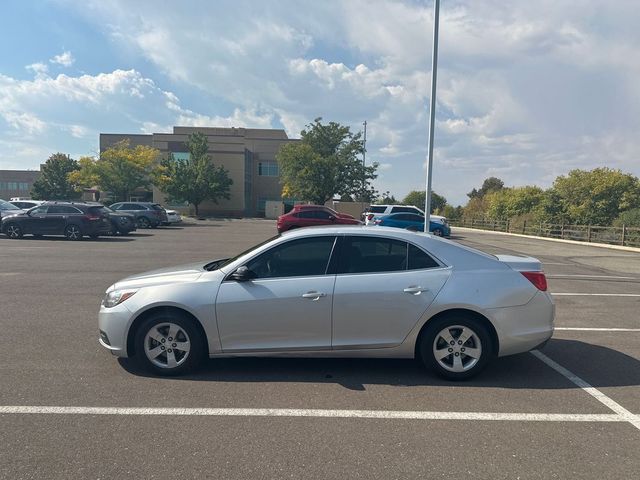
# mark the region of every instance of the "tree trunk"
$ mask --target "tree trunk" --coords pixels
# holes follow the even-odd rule
[[[195,215],[197,218],[199,215],[199,203],[194,203]]]

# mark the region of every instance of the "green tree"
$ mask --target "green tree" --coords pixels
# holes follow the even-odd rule
[[[624,225],[628,227],[640,227],[640,207],[624,211],[614,220],[613,225],[618,227],[622,227]]]
[[[138,146],[130,148],[128,140],[123,140],[101,153],[98,159],[90,157],[84,157],[79,160],[80,169],[70,174],[71,182],[86,188],[96,187],[105,192],[110,192],[115,201],[127,201],[135,190],[141,188],[149,188],[151,183],[149,179],[158,165],[158,150],[148,146]]]
[[[206,136],[199,132],[190,135],[186,144],[189,155],[188,160],[177,160],[171,155],[161,162],[160,168],[155,172],[154,179],[159,188],[173,200],[180,201],[186,201],[194,206],[195,214],[199,216],[199,207],[201,203],[208,200],[217,203],[219,199],[230,199],[229,191],[233,181],[229,178],[228,171],[221,166],[216,167],[208,153],[208,142]]]
[[[562,210],[566,212],[571,222],[581,224],[608,225],[625,210],[640,207],[640,181],[634,176],[621,171],[604,167],[587,171],[578,169],[570,171],[568,175],[557,177],[552,187],[561,204]]]
[[[425,204],[426,195],[425,191],[412,191],[403,199],[402,203],[406,205],[412,205],[424,210]],[[442,212],[442,211],[447,203],[446,198],[432,191],[431,202],[431,213],[438,212]]]
[[[57,153],[50,156],[43,165],[41,171],[41,176],[34,182],[31,193],[32,198],[40,200],[72,200],[81,197],[81,190],[77,189],[69,179],[69,174],[80,169],[79,163],[68,155],[61,153]]]
[[[362,154],[364,148],[360,133],[352,134],[349,127],[335,122],[323,124],[321,118],[317,118],[301,132],[301,142],[284,144],[276,155],[280,168],[283,197],[310,201],[317,204],[323,204],[335,196],[349,195],[359,201],[372,201],[376,196],[376,192],[371,185],[371,181],[376,178],[377,162],[365,167],[357,155]]]
[[[490,192],[486,197],[488,204],[487,213],[491,218],[500,219],[510,218],[531,213],[538,216],[544,193],[542,189],[536,186],[523,186],[525,187],[504,188]]]
[[[501,190],[504,186],[504,182],[500,179],[496,177],[490,177],[485,179],[480,190],[474,189],[466,195],[471,199],[476,198],[483,198],[487,194],[491,192]]]

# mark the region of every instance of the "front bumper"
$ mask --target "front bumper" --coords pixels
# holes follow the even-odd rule
[[[127,335],[132,319],[132,312],[128,310],[123,304],[110,308],[101,307],[98,317],[98,325],[100,334],[99,339],[100,344],[114,355],[120,357],[128,357],[127,346]]]

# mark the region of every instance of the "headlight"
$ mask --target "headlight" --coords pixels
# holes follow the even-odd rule
[[[110,308],[114,307],[123,302],[129,298],[136,293],[136,290],[115,290],[106,294],[101,304],[106,308]]]

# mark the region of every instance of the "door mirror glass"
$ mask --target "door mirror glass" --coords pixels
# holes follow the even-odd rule
[[[241,282],[248,281],[256,278],[256,274],[247,267],[245,266],[240,266],[236,271],[229,276],[229,279]]]

